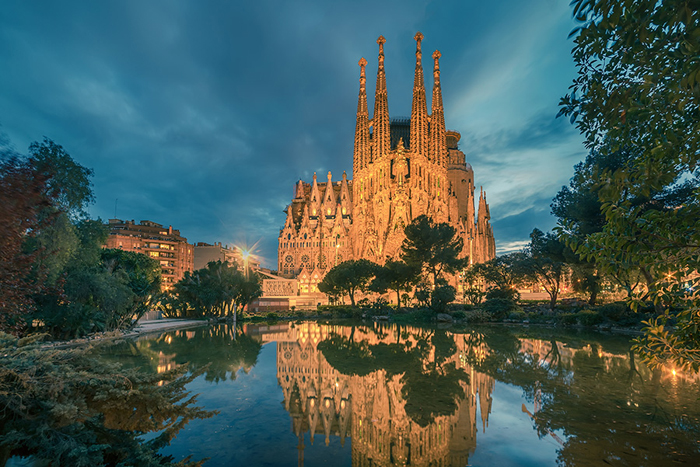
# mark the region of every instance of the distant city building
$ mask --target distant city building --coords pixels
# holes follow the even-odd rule
[[[106,248],[122,249],[126,251],[133,251],[147,255],[159,261],[162,269],[162,289],[166,290],[183,278],[185,271],[193,272],[194,262],[194,246],[188,243],[186,238],[180,235],[180,231],[174,229],[170,226],[166,228],[162,225],[148,220],[142,220],[138,225],[133,220],[109,219],[109,236],[106,244]]]
[[[237,247],[223,246],[221,242],[210,244],[202,242],[197,242],[194,248],[194,270],[206,268],[208,263],[214,261],[226,261],[231,265],[236,264],[241,271],[244,270],[246,263],[243,250]],[[260,262],[254,255],[247,255],[247,264],[251,271],[257,271],[260,267]]]
[[[285,210],[287,217],[278,237],[278,270],[283,277],[297,278],[301,295],[317,293],[317,285],[331,268],[345,260],[363,258],[382,264],[388,259],[399,259],[406,226],[419,216],[426,215],[437,223],[448,222],[463,240],[462,256],[469,257],[470,263],[481,263],[495,257],[495,243],[485,191],[481,191],[477,203],[475,197],[474,171],[458,147],[459,132],[446,130],[440,81],[439,52],[432,53],[434,62],[431,113],[428,113],[423,73],[421,45],[422,34],[415,35],[417,45],[411,118],[389,118],[384,58],[384,37],[379,37],[379,59],[373,118],[369,117],[366,88],[365,59],[360,60],[360,83],[354,144],[352,181],[343,171],[342,180],[334,182],[329,171],[325,182],[319,182],[315,173],[311,184],[299,180],[295,187],[293,200]]]

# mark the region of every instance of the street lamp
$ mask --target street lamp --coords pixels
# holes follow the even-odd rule
[[[245,249],[241,249],[241,254],[244,261],[244,269],[245,279],[248,280],[248,262],[250,255],[250,251]]]

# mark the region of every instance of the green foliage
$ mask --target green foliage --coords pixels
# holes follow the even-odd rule
[[[388,290],[396,291],[397,306],[401,306],[401,291],[407,292],[412,290],[419,280],[420,276],[420,269],[410,265],[402,261],[397,261],[389,259],[383,266],[378,266],[375,277],[370,284],[369,289],[379,293],[384,293]]]
[[[566,265],[568,259],[566,254],[568,249],[556,236],[551,233],[546,234],[535,228],[530,235],[531,241],[529,245],[521,256],[519,262],[511,267],[518,269],[527,281],[541,285],[550,297],[550,309],[553,310],[556,304],[562,281],[568,269]]]
[[[133,465],[145,466],[168,465],[193,466],[202,464],[185,461],[174,464],[172,458],[158,454],[158,450],[167,444],[191,420],[211,417],[214,413],[205,411],[195,406],[195,399],[185,389],[185,385],[196,377],[198,372],[185,377],[186,368],[162,374],[150,374],[106,363],[92,356],[88,349],[42,350],[36,342],[40,336],[36,336],[33,340],[22,340],[0,333],[0,350],[3,354],[3,364],[0,368],[0,406],[4,407],[0,415],[0,463],[14,455],[27,456],[59,465],[85,466],[104,465]],[[142,441],[140,436],[148,432],[160,433],[149,441]]]
[[[560,324],[568,326],[572,326],[577,324],[579,318],[577,313],[570,313],[567,312],[556,315],[556,321]]]
[[[603,323],[604,318],[599,312],[589,309],[585,309],[578,312],[577,317],[578,321],[581,325],[588,326],[594,326]]]
[[[510,289],[515,290],[519,284],[523,282],[524,277],[522,269],[518,266],[525,260],[525,255],[522,251],[499,256],[484,263],[479,263],[472,266],[471,270],[474,275],[483,279],[490,289],[494,288],[503,290]]]
[[[463,248],[463,239],[456,235],[456,229],[447,223],[434,223],[432,219],[422,214],[413,220],[405,229],[406,237],[402,245],[401,259],[407,264],[419,270],[425,269],[432,277],[432,281],[434,285],[443,272],[455,274],[468,265],[468,258],[459,258]]]
[[[216,261],[208,263],[206,268],[197,270],[192,273],[186,272],[183,278],[173,286],[173,293],[178,297],[179,305],[174,305],[181,317],[202,318],[202,317],[213,318],[235,316],[239,308],[243,308],[255,299],[261,296],[262,292],[259,276],[253,275],[250,279],[246,279],[241,271],[237,268],[236,264],[231,265],[227,262]],[[166,299],[163,306],[170,306],[170,299]]]
[[[28,161],[39,176],[47,180],[45,188],[47,198],[55,200],[54,207],[60,211],[66,213],[74,220],[86,216],[85,209],[90,203],[94,202],[94,195],[92,191],[90,178],[94,174],[92,170],[84,167],[74,161],[64,148],[45,137],[41,143],[33,142],[29,147]]]
[[[378,265],[366,259],[345,261],[332,268],[318,285],[319,291],[332,296],[347,294],[350,298],[352,306],[355,307],[355,300],[354,296],[356,292],[366,292],[369,288],[370,283],[377,273]]]
[[[451,313],[452,317],[456,320],[461,320],[466,318],[466,314],[465,311],[461,310],[458,310]]]
[[[474,266],[470,266],[460,274],[460,279],[463,289],[463,297],[466,303],[472,305],[477,305],[481,303],[485,294],[482,290],[481,277],[479,269]]]
[[[700,369],[700,279],[696,276],[700,266],[700,230],[696,227],[700,212],[700,181],[698,177],[700,146],[700,44],[700,11],[686,0],[605,0],[601,1],[573,0],[574,15],[582,24],[575,31],[574,59],[579,70],[570,94],[561,100],[561,114],[570,116],[586,139],[586,143],[599,160],[618,155],[619,163],[615,167],[596,162],[591,171],[591,180],[599,186],[598,195],[606,221],[602,230],[581,239],[564,223],[562,232],[580,255],[587,259],[606,258],[605,264],[638,267],[647,284],[647,292],[635,292],[630,302],[635,309],[646,302],[654,303],[658,317],[646,322],[645,335],[636,346],[646,362],[656,366],[670,360],[683,369]],[[673,330],[666,326],[675,323]]]
[[[436,313],[444,313],[447,309],[448,304],[454,301],[456,294],[456,289],[443,280],[438,280],[438,282],[431,294],[431,309]]]
[[[150,308],[154,296],[158,294],[160,289],[161,270],[157,261],[139,253],[100,248],[106,236],[106,228],[98,221],[85,220],[79,222],[76,227],[80,244],[62,272],[63,293],[46,293],[36,297],[39,308],[30,317],[43,324],[40,329],[57,338],[72,338],[95,332],[126,329],[132,325],[132,319],[140,317]]]
[[[512,299],[498,297],[494,297],[486,300],[482,305],[483,310],[489,314],[494,320],[500,321],[506,318],[512,312],[518,310],[517,304]]]

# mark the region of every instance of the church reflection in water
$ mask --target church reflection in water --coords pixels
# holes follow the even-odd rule
[[[317,434],[329,444],[331,436],[337,436],[343,445],[348,437],[352,438],[352,465],[356,467],[378,465],[467,465],[469,456],[475,451],[478,428],[486,430],[491,409],[494,378],[476,371],[467,363],[467,355],[478,358],[486,352],[485,343],[475,347],[468,344],[468,336],[439,331],[449,339],[447,347],[452,353],[443,359],[430,343],[436,331],[419,328],[377,325],[360,329],[311,323],[248,327],[246,334],[259,335],[263,342],[277,342],[277,379],[284,392],[284,404],[292,419],[292,429],[298,438],[299,462],[303,464],[304,436],[308,432],[312,445]],[[467,376],[458,381],[463,397],[445,396],[454,398],[446,402],[456,407],[451,413],[415,420],[407,413],[407,396],[434,398],[441,395],[407,390],[406,385],[412,383],[403,373],[393,374],[382,367],[363,376],[343,374],[328,362],[318,345],[334,337],[344,342],[361,342],[364,347],[386,348],[398,345],[409,353],[419,350],[421,371],[430,374],[431,368],[450,368]],[[416,405],[430,405],[431,400],[417,400]]]

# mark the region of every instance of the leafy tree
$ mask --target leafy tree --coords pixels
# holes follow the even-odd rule
[[[254,300],[262,296],[262,289],[258,274],[253,274],[253,278],[242,281],[237,289],[235,296],[235,303],[243,310]]]
[[[160,264],[155,259],[139,253],[114,249],[104,249],[101,253],[101,259],[107,271],[114,275],[120,274],[125,284],[134,295],[130,309],[127,315],[112,314],[109,319],[108,329],[120,329],[131,322],[132,317],[137,319],[150,310],[155,298],[160,291],[162,278]]]
[[[352,307],[356,306],[354,296],[356,292],[365,292],[368,290],[370,283],[377,273],[378,268],[377,264],[365,259],[351,260],[342,262],[328,271],[322,280],[318,285],[318,290],[326,294],[335,295],[347,294],[350,298]]]
[[[481,276],[474,264],[463,271],[460,277],[463,289],[463,297],[466,303],[473,305],[477,305],[482,301],[484,294],[482,290],[482,286],[480,283]]]
[[[377,268],[375,277],[370,285],[369,289],[383,294],[388,290],[396,291],[397,301],[397,306],[401,306],[401,291],[407,292],[412,290],[414,285],[418,282],[420,274],[420,270],[402,261],[396,261],[389,258],[384,265]]]
[[[26,314],[30,313],[36,308],[32,297],[44,289],[46,270],[34,266],[41,252],[37,250],[27,250],[24,246],[26,241],[33,238],[52,221],[48,218],[39,215],[52,201],[44,196],[46,179],[36,175],[30,166],[14,155],[0,160],[0,330],[20,335],[26,331]]]
[[[518,267],[522,270],[524,275],[533,282],[541,285],[550,297],[550,309],[554,310],[561,287],[562,282],[567,272],[567,247],[552,233],[544,233],[538,229],[534,229],[530,235],[531,241]]]
[[[560,225],[566,225],[569,232],[580,238],[584,238],[603,229],[605,222],[605,217],[602,211],[602,205],[598,196],[598,185],[593,182],[590,173],[594,166],[595,154],[590,154],[585,161],[578,164],[574,168],[574,175],[570,181],[569,186],[563,186],[551,203],[552,214],[556,216]],[[570,255],[569,264],[572,269],[572,282],[576,291],[589,294],[588,304],[595,305],[602,286],[603,276],[595,258],[591,259],[577,255]],[[623,268],[617,268],[610,274],[616,275]]]
[[[0,332],[0,350],[3,354],[3,363],[0,367],[0,434],[0,467],[12,456],[31,456],[40,461],[71,466],[120,465],[159,466],[166,465],[191,466],[202,465],[188,459],[174,464],[172,457],[157,454],[191,420],[211,417],[215,414],[194,406],[196,400],[184,387],[201,373],[196,372],[186,375],[187,367],[161,374],[125,369],[98,359],[86,348],[42,350],[37,343],[39,335],[19,340]],[[144,442],[142,435],[150,432],[159,434]]]
[[[436,313],[443,313],[447,310],[447,305],[455,300],[456,296],[456,289],[450,285],[443,279],[438,279],[435,289],[432,292],[430,299],[430,308]]]
[[[64,148],[45,137],[42,142],[33,142],[29,147],[28,161],[37,175],[47,180],[45,187],[46,197],[55,200],[54,208],[66,213],[73,219],[81,218],[86,216],[85,209],[94,199],[90,177],[94,174],[92,170],[84,167],[74,161]]]
[[[258,275],[253,275],[250,279],[246,279],[235,263],[232,265],[227,262],[216,261],[208,263],[207,267],[197,270],[192,273],[186,272],[184,276],[173,288],[173,294],[177,296],[179,312],[181,316],[217,318],[224,317],[231,317],[236,318],[237,307],[243,308],[256,298],[262,295],[262,291]]]
[[[467,258],[459,258],[463,247],[463,239],[456,235],[456,229],[447,223],[434,223],[432,219],[422,214],[413,220],[405,229],[406,237],[402,245],[401,259],[409,265],[421,270],[425,269],[431,276],[434,285],[443,272],[454,274],[467,266]]]
[[[600,0],[573,0],[574,16],[582,23],[575,31],[574,59],[579,70],[570,94],[561,100],[561,114],[570,116],[585,137],[587,146],[605,156],[624,150],[628,156],[619,168],[597,170],[594,180],[601,185],[599,195],[606,221],[602,231],[589,237],[585,243],[573,242],[578,253],[590,258],[602,252],[626,264],[636,264],[645,275],[649,291],[648,297],[656,306],[658,317],[648,323],[638,348],[648,363],[659,364],[668,359],[683,368],[700,369],[700,336],[697,331],[700,321],[700,280],[697,275],[699,268],[700,229],[696,228],[700,212],[698,173],[700,147],[700,52],[700,10],[689,0]],[[641,305],[643,296],[639,294],[632,303],[635,307]],[[665,328],[671,321],[676,325],[672,331]]]
[[[524,261],[525,255],[522,251],[499,256],[484,263],[479,263],[472,266],[474,273],[483,278],[488,285],[488,289],[516,290],[518,285],[523,282],[524,277],[522,269],[518,265]]]

